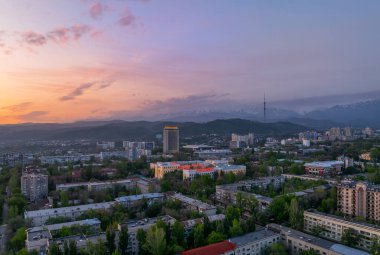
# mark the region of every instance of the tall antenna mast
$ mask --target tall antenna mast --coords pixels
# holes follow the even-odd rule
[[[264,122],[266,122],[266,104],[265,91],[264,93],[264,104],[263,102],[264,110],[263,108],[264,112]]]

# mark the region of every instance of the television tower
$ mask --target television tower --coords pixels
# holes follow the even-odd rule
[[[263,102],[264,109],[263,107],[264,113],[263,111],[264,115],[264,122],[266,122],[266,103],[265,92],[264,94],[264,104]]]

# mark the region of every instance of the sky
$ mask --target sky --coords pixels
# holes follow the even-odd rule
[[[270,105],[298,110],[323,107],[328,104],[350,102],[356,99],[369,99],[380,96],[380,14],[380,1],[321,0],[317,1],[291,0],[278,1],[234,0],[60,0],[0,0],[0,124],[28,122],[68,122],[80,120],[107,119],[146,119],[162,114],[193,111],[224,111],[245,110],[262,103],[264,92]]]

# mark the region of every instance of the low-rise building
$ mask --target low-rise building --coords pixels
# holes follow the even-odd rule
[[[265,250],[275,243],[280,243],[280,234],[267,229],[262,229],[257,231],[253,232],[214,244],[213,244],[182,252],[182,255],[246,255],[257,255],[264,254]]]
[[[27,237],[25,243],[26,247],[29,252],[36,250],[40,254],[47,254],[48,250],[49,242],[54,241],[54,232],[59,230],[63,227],[82,226],[86,226],[90,227],[92,231],[100,232],[100,227],[101,223],[98,219],[94,218],[95,219],[89,219],[64,223],[49,225],[38,227],[33,227],[26,230]]]
[[[155,203],[162,203],[164,200],[164,194],[160,193],[146,193],[148,194],[144,194],[125,196],[115,198],[115,201],[124,206],[128,208],[133,208],[137,206],[142,202],[144,201],[145,202],[149,205]]]
[[[304,212],[304,230],[307,232],[312,233],[316,227],[322,229],[320,236],[331,240],[340,242],[342,238],[343,232],[348,229],[352,229],[358,234],[359,238],[359,242],[358,247],[365,250],[369,250],[372,244],[372,240],[375,238],[380,239],[380,228],[376,226],[371,224],[363,223],[352,221],[347,220],[342,217],[337,216],[323,213],[313,210],[309,210]]]
[[[94,155],[62,155],[60,156],[41,156],[40,158],[41,164],[45,165],[46,164],[52,165],[53,164],[62,165],[66,165],[70,163],[81,162],[86,162],[90,161],[93,156],[94,158]]]
[[[198,218],[196,219],[192,219],[184,221],[182,221],[184,228],[185,237],[188,237],[190,234],[193,228],[198,224],[203,224],[205,219],[206,218]],[[225,218],[225,215],[223,214],[215,214],[217,215],[213,215],[207,216],[208,220],[210,223],[217,222],[223,222]]]
[[[128,190],[135,190],[137,185],[135,180],[127,179],[123,179],[121,180],[113,180],[101,182],[89,182],[73,183],[57,184],[56,186],[56,190],[61,191],[66,191],[71,189],[84,188],[88,190],[89,191],[103,191],[109,189],[114,189],[118,187],[127,189]]]
[[[199,200],[194,199],[183,195],[180,193],[176,193],[172,194],[167,194],[168,199],[177,200],[177,201],[181,201],[183,206],[188,209],[192,211],[196,211],[202,214],[204,214],[208,216],[217,214],[216,213],[216,206],[205,203]]]
[[[71,220],[75,220],[84,213],[90,210],[102,210],[106,211],[110,210],[112,206],[113,206],[117,203],[111,200],[111,202],[107,202],[91,204],[82,205],[66,207],[46,209],[39,210],[33,211],[24,211],[24,219],[30,221],[32,227],[40,226],[44,225],[47,221],[52,218],[62,217],[67,218]]]
[[[271,230],[280,234],[282,242],[291,254],[298,254],[304,251],[313,250],[318,254],[329,255],[369,255],[369,253],[356,249],[340,244],[336,243],[317,237],[286,227],[276,224],[270,224],[266,227]]]
[[[128,254],[132,254],[135,255],[139,254],[139,243],[137,237],[137,233],[139,229],[141,229],[145,231],[147,231],[160,220],[161,221],[166,222],[164,223],[172,225],[174,224],[176,220],[170,216],[168,215],[164,215],[166,216],[162,216],[154,218],[149,218],[142,220],[135,221],[131,221],[124,223],[118,225],[118,230],[121,231],[122,227],[127,227],[128,229],[129,240],[128,241],[128,251],[127,249]]]
[[[323,161],[321,162],[315,162],[307,163],[304,165],[306,174],[318,176],[335,176],[341,173],[344,165],[344,162],[340,161]]]

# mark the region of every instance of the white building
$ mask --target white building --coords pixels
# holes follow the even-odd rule
[[[132,190],[136,189],[136,181],[129,179],[124,179],[120,180],[113,180],[101,182],[89,182],[73,183],[57,184],[56,186],[56,190],[61,191],[67,191],[71,189],[84,188],[88,190],[89,191],[101,191],[109,189],[115,189],[116,187],[125,188],[128,190]]]
[[[30,220],[33,227],[40,226],[44,225],[49,218],[55,218],[60,217],[69,218],[70,220],[74,220],[80,216],[85,212],[92,210],[102,210],[106,211],[112,209],[110,208],[116,204],[116,202],[112,201],[111,202],[107,202],[83,205],[66,207],[46,209],[39,210],[33,211],[25,211],[24,216],[25,220]]]
[[[324,230],[320,234],[321,237],[335,241],[340,242],[344,231],[348,229],[352,229],[358,234],[359,238],[359,243],[358,247],[362,249],[369,250],[372,244],[372,240],[375,238],[380,239],[380,228],[375,225],[346,220],[342,217],[340,217],[315,211],[316,210],[311,210],[307,211],[304,211],[304,230],[307,232],[312,233],[315,227],[320,227]]]
[[[216,206],[211,205],[195,199],[185,196],[180,193],[168,194],[168,199],[176,200],[181,201],[183,206],[190,210],[200,212],[198,213],[204,214],[208,216],[215,215],[216,213]]]
[[[340,244],[336,243],[314,236],[286,227],[276,224],[270,224],[266,227],[271,230],[280,234],[282,243],[290,252],[290,254],[298,254],[304,251],[313,250],[318,254],[329,255],[369,255],[369,253],[356,249]]]

